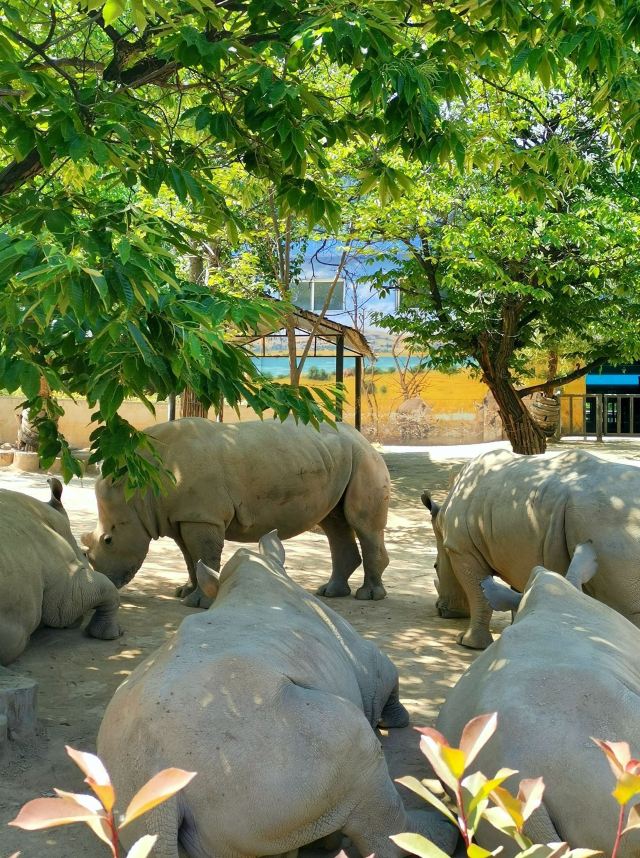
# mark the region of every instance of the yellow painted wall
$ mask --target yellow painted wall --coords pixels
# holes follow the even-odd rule
[[[362,395],[363,430],[368,437],[390,443],[446,444],[498,440],[502,437],[501,425],[490,407],[482,407],[489,389],[467,370],[449,374],[433,371],[425,374],[425,382],[418,396],[425,406],[422,415],[416,412],[402,416],[403,396],[397,373],[365,374],[365,384],[375,384],[375,396]],[[60,422],[60,429],[74,448],[89,447],[89,436],[94,427],[90,425],[90,410],[85,401],[59,400],[65,412]],[[167,419],[167,403],[158,402],[155,418],[140,401],[126,401],[119,410],[120,415],[137,428],[142,429]],[[16,409],[22,401],[21,397],[2,396],[0,400],[0,443],[15,443],[17,430]],[[562,400],[563,426],[567,423],[569,412],[569,393],[584,394],[586,387],[584,378],[564,387]],[[345,379],[347,400],[344,411],[344,421],[354,424],[354,376],[349,374]],[[240,407],[240,416],[227,406],[224,417],[226,423],[258,419],[254,412],[246,407]],[[575,400],[573,430],[577,435],[583,431],[581,400]],[[304,379],[309,386],[331,387],[335,382]]]

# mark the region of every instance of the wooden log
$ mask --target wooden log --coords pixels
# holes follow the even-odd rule
[[[19,675],[7,669],[0,668],[0,719],[6,719],[6,735],[9,740],[24,741],[35,733],[37,718],[37,683],[33,679]],[[0,745],[2,742],[3,726],[0,722]]]

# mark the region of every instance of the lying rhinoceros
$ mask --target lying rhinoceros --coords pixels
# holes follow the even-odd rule
[[[98,752],[113,777],[118,796],[126,804],[147,779],[168,765],[199,772],[179,797],[144,817],[148,832],[160,835],[155,849],[166,858],[178,857],[178,841],[190,857],[280,855],[341,830],[351,837],[364,857],[374,853],[381,858],[399,854],[389,836],[406,830],[423,830],[452,850],[458,833],[431,815],[407,814],[390,778],[382,751],[372,726],[405,727],[409,718],[398,697],[398,674],[390,660],[335,613],[289,578],[284,568],[284,549],[276,534],[260,539],[260,553],[240,548],[218,575],[199,562],[196,573],[204,593],[217,599],[209,610],[184,619],[175,636],[144,662],[121,685],[107,708],[98,736]]]
[[[463,467],[441,509],[426,491],[421,498],[431,513],[438,548],[437,571],[439,597],[437,607],[442,617],[471,616],[469,628],[458,640],[467,647],[482,649],[492,642],[489,626],[491,611],[479,584],[487,575],[497,575],[518,590],[522,590],[532,567],[540,564],[564,574],[576,544],[591,539],[600,560],[599,572],[586,588],[590,595],[625,614],[633,622],[640,625],[640,467],[610,463],[582,451],[568,451],[556,455],[520,456],[504,450],[484,454]]]
[[[52,495],[48,504],[24,494],[4,489],[0,490],[0,664],[5,665],[17,658],[25,648],[32,632],[40,625],[61,628],[71,625],[88,611],[96,609],[86,631],[92,636],[104,639],[115,639],[120,633],[117,621],[119,594],[112,582],[89,566],[72,535],[67,515],[61,503],[62,487],[59,480],[50,480]]]
[[[472,664],[449,694],[436,724],[451,744],[457,747],[465,722],[478,715],[498,711],[498,730],[474,762],[471,771],[480,770],[489,778],[502,766],[519,772],[506,783],[512,790],[520,779],[543,776],[545,787],[542,808],[534,814],[525,832],[535,843],[565,841],[573,847],[585,847],[611,854],[620,809],[611,794],[616,782],[605,756],[591,739],[629,742],[634,757],[640,752],[640,671],[637,654],[640,650],[640,631],[620,614],[580,592],[580,586],[595,570],[593,549],[586,545],[578,546],[566,578],[538,566],[532,571],[514,623]],[[640,832],[635,831],[624,835],[619,858],[640,855]],[[497,844],[492,828],[481,832],[479,843],[492,850]],[[506,602],[520,598],[500,585],[506,591]],[[505,854],[514,854],[512,841]]]
[[[380,578],[388,563],[384,537],[390,487],[386,463],[357,430],[343,424],[316,429],[290,421],[222,424],[199,418],[188,418],[155,426],[147,431],[165,466],[177,479],[162,497],[149,493],[126,502],[122,485],[100,478],[96,484],[99,522],[94,532],[81,537],[93,565],[121,587],[131,580],[144,561],[151,540],[166,535],[174,539],[183,552],[191,581],[178,592],[189,606],[208,606],[196,586],[195,565],[200,558],[213,568],[219,569],[224,539],[254,543],[264,533],[276,528],[283,538],[289,538],[319,524],[329,539],[333,568],[330,580],[317,591],[322,596],[345,596],[351,592],[347,580],[362,561],[354,536],[359,538],[364,566],[364,583],[355,596],[360,599],[382,599],[386,594]]]

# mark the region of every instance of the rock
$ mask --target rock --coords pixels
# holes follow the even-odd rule
[[[39,460],[38,453],[18,450],[14,452],[13,461],[13,465],[19,470],[32,473],[39,471]]]
[[[9,445],[8,449],[3,446],[0,449],[0,467],[12,465],[14,458],[14,451]]]
[[[0,745],[3,745],[3,735],[5,740],[22,741],[29,739],[35,733],[37,717],[37,683],[33,679],[19,675],[4,668],[0,668]],[[2,725],[6,720],[6,730]]]

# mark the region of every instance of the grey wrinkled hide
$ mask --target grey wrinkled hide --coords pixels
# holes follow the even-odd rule
[[[444,835],[423,822],[433,817],[407,814],[389,775],[382,750],[372,726],[406,726],[409,717],[398,699],[398,675],[391,661],[331,609],[290,580],[281,563],[281,551],[272,537],[261,542],[261,555],[243,548],[236,552],[219,575],[199,566],[199,580],[207,593],[220,588],[212,608],[184,619],[175,637],[142,663],[118,689],[105,714],[98,736],[98,752],[111,774],[123,807],[146,780],[166,766],[176,766],[199,773],[180,795],[123,832],[127,845],[146,831],[160,835],[153,855],[178,858],[178,841],[191,858],[279,855],[334,833],[345,831],[365,857],[375,852],[381,858],[400,854],[388,836],[406,830],[423,830],[452,851],[457,833],[443,825]]]
[[[461,471],[442,507],[430,509],[437,543],[438,611],[444,617],[470,616],[469,628],[458,640],[465,646],[481,649],[492,643],[489,627],[492,612],[483,594],[480,581],[494,574],[521,592],[532,568],[538,564],[564,575],[576,545],[591,539],[599,560],[599,571],[584,588],[590,595],[624,614],[637,625],[640,621],[640,509],[637,500],[640,495],[640,469],[631,465],[606,462],[583,451],[569,451],[554,455],[520,456],[504,450],[478,456]],[[431,502],[427,492],[422,499],[427,507]]]
[[[189,606],[209,606],[196,583],[195,565],[200,558],[211,568],[219,569],[224,539],[255,543],[265,533],[276,528],[282,538],[290,538],[319,524],[329,539],[333,568],[330,580],[317,592],[325,596],[344,596],[350,593],[348,579],[362,561],[365,581],[355,595],[361,599],[381,599],[386,594],[381,579],[388,562],[384,539],[390,488],[389,474],[382,458],[358,431],[339,422],[335,427],[324,425],[318,430],[292,421],[222,424],[199,418],[186,418],[153,427],[146,432],[156,446],[164,467],[176,477],[175,485],[168,482],[166,494],[138,496],[126,503],[122,485],[113,485],[109,479],[98,479],[96,486],[99,522],[94,532],[83,536],[91,563],[120,587],[129,582],[144,561],[151,540],[167,535],[175,540],[182,551],[189,571],[189,583],[179,591]]]
[[[602,751],[591,741],[591,737],[614,741],[628,741],[634,757],[640,752],[640,631],[621,615],[578,590],[563,577],[539,567],[533,571],[514,623],[471,665],[447,697],[436,724],[453,746],[458,744],[465,722],[478,715],[498,711],[498,729],[472,766],[490,778],[501,766],[519,771],[505,784],[515,793],[519,779],[542,776],[546,785],[542,809],[533,816],[526,833],[536,842],[566,841],[573,847],[585,847],[611,854],[619,807],[611,795],[616,782]],[[631,858],[640,854],[640,833],[633,832],[624,836],[619,858]],[[480,844],[492,850],[500,841],[489,827],[481,831]],[[507,844],[506,858],[514,854],[513,844]]]
[[[47,504],[24,494],[8,490],[0,490],[0,664],[7,665],[17,658],[25,648],[31,635],[39,625],[61,628],[72,625],[91,609],[96,610],[87,630],[91,636],[107,639],[116,638],[120,632],[117,622],[119,596],[115,587],[106,577],[90,568],[71,533],[68,518],[60,501],[62,490],[60,482],[55,479],[52,483],[52,500]]]

